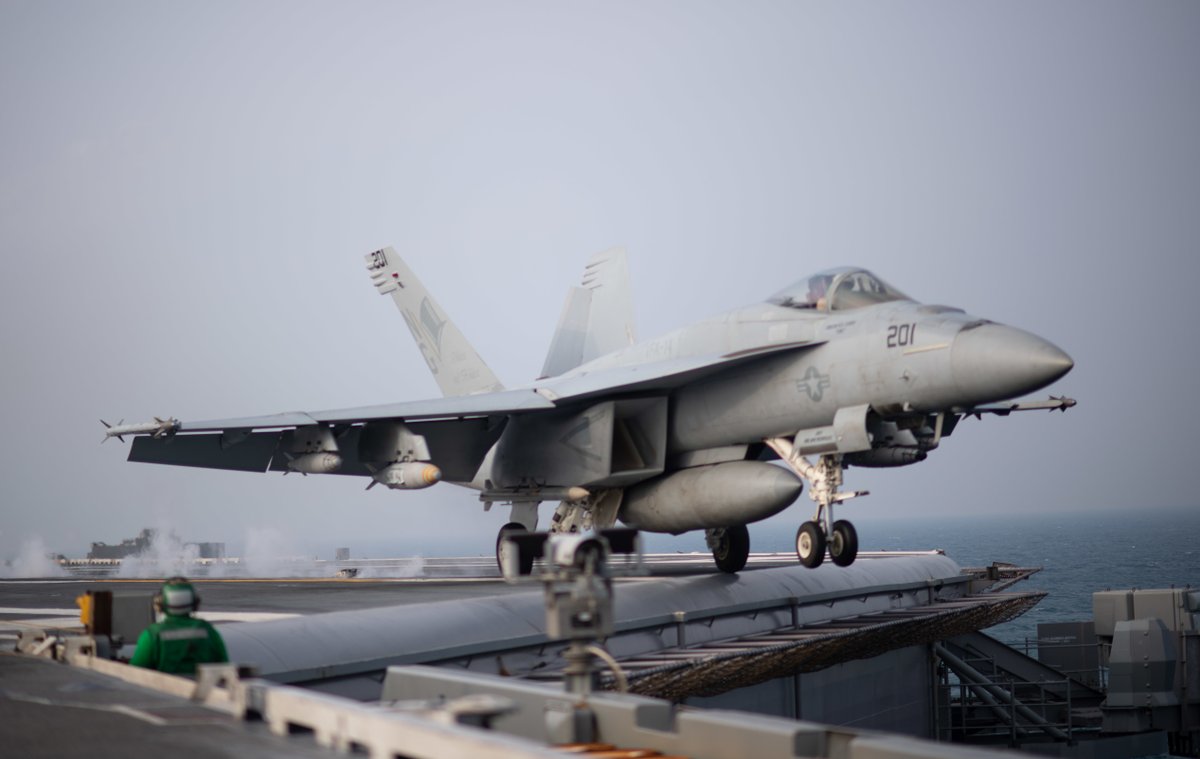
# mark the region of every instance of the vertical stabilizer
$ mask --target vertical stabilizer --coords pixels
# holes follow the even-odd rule
[[[368,271],[377,290],[382,294],[390,294],[405,320],[428,366],[445,396],[455,396],[502,390],[502,384],[407,266],[392,248],[388,247],[365,256]]]
[[[626,253],[624,247],[616,247],[594,255],[586,265],[580,286],[570,290],[542,371],[542,377],[557,376],[591,360],[633,344],[635,340],[632,301]]]

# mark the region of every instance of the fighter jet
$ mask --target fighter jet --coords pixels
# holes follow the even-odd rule
[[[796,530],[796,556],[807,568],[829,559],[848,567],[859,553],[854,525],[833,515],[838,504],[867,493],[841,490],[847,467],[897,467],[919,463],[966,417],[1038,409],[1067,410],[1074,400],[1012,401],[1058,380],[1074,366],[1068,354],[1039,336],[946,306],[920,304],[863,268],[837,268],[802,279],[758,303],[718,315],[641,343],[635,338],[626,254],[620,247],[596,255],[588,263],[580,286],[571,288],[540,377],[525,387],[506,389],[394,250],[385,247],[364,257],[375,288],[393,298],[444,394],[444,398],[345,409],[190,422],[169,418],[141,424],[106,426],[106,437],[133,436],[128,461],[244,471],[351,475],[398,490],[426,488],[443,480],[475,490],[486,511],[499,502],[512,510],[495,543],[499,562],[508,548],[507,535],[538,529],[538,504],[559,502],[548,522],[551,533],[612,528],[617,522],[646,531],[676,534],[703,529],[717,567],[727,573],[743,570],[751,547],[746,525],[773,516],[795,502],[807,482],[815,513]],[[528,574],[533,561],[522,559],[520,570]]]

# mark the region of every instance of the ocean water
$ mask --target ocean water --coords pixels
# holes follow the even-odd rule
[[[1009,644],[1022,644],[1025,638],[1036,639],[1036,625],[1043,622],[1086,621],[1092,618],[1092,592],[1109,589],[1200,586],[1200,505],[1189,508],[1132,508],[1125,511],[928,516],[906,518],[853,516],[863,550],[942,550],[961,566],[984,566],[996,561],[1043,568],[1029,580],[1014,585],[1012,590],[1043,590],[1049,594],[1023,617],[988,631]],[[444,541],[398,542],[396,536],[352,543],[355,556],[490,556],[491,540],[485,529],[483,538],[474,534],[468,541],[450,531]],[[750,526],[752,550],[793,553],[796,526],[809,514],[806,500],[775,518]],[[643,533],[644,545],[649,552],[707,552],[702,531],[677,536]],[[332,556],[326,543],[311,548],[310,555]]]
[[[941,549],[961,566],[983,566],[996,561],[1044,568],[1029,580],[1014,585],[1012,590],[1043,590],[1049,594],[1037,606],[1013,622],[993,628],[989,633],[1011,644],[1036,638],[1036,625],[1043,622],[1084,621],[1092,618],[1092,592],[1110,589],[1184,587],[1200,588],[1200,507],[1186,510],[1130,510],[1126,513],[1023,514],[1019,515],[935,518],[925,517],[902,520],[856,520],[862,550]],[[792,535],[751,530],[754,550],[792,551]]]

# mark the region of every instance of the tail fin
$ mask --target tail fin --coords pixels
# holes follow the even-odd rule
[[[581,285],[570,290],[542,371],[542,377],[557,376],[595,358],[631,345],[635,342],[632,302],[626,253],[624,247],[616,247],[594,255],[585,267]]]
[[[445,396],[455,396],[502,390],[503,386],[460,331],[448,318],[412,272],[392,248],[388,247],[365,256],[368,271],[375,286],[381,294],[390,294],[405,320],[426,362]]]

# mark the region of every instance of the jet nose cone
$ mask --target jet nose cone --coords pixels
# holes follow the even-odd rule
[[[951,361],[954,378],[961,391],[977,403],[1006,399],[1030,393],[1048,385],[1066,374],[1075,365],[1070,356],[1053,344],[1035,335],[1006,325],[986,323],[959,332],[952,344]]]

